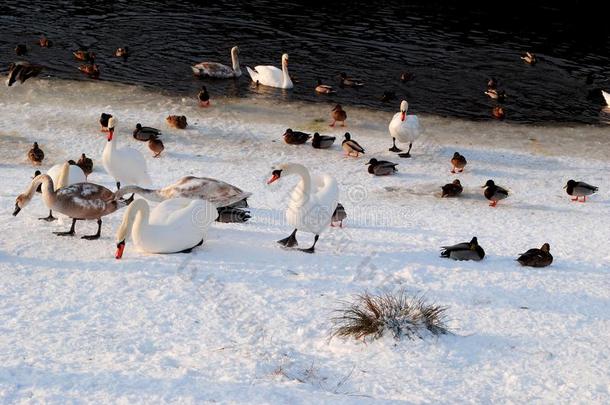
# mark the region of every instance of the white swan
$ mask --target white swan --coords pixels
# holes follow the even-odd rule
[[[607,92],[603,90],[601,90],[602,96],[604,97],[606,105],[609,106],[610,106],[610,93]]]
[[[191,67],[194,75],[201,77],[209,77],[222,79],[231,78],[236,78],[240,77],[242,73],[239,64],[238,56],[239,52],[238,46],[234,46],[231,50],[232,68],[223,64],[215,62],[201,62]]]
[[[288,73],[288,54],[282,54],[282,68],[281,70],[273,66],[264,66],[260,65],[252,69],[246,65],[246,68],[252,80],[258,84],[273,87],[285,89],[293,89],[293,84]]]
[[[400,111],[394,115],[389,125],[389,131],[393,141],[393,146],[388,150],[394,152],[401,152],[401,150],[396,147],[395,143],[396,139],[403,143],[409,143],[409,150],[405,153],[400,153],[399,156],[407,158],[411,157],[410,152],[413,143],[423,132],[423,128],[420,124],[417,115],[407,115],[408,105],[408,101],[402,100],[400,107]]]
[[[56,164],[49,169],[47,173],[51,178],[57,190],[58,189],[70,185],[78,183],[83,183],[87,182],[86,175],[80,167],[75,165],[68,165],[67,169],[65,168],[65,164]],[[49,209],[49,215],[43,218],[39,218],[40,220],[49,221],[54,221],[58,218],[53,217],[52,209]],[[33,176],[37,176],[41,174],[41,172],[37,170]],[[37,191],[42,192],[40,186]],[[67,176],[63,172],[67,170]],[[61,177],[63,173],[64,177]]]
[[[120,183],[133,184],[150,184],[151,181],[147,171],[147,167],[145,159],[141,152],[129,147],[118,149],[116,145],[117,141],[113,138],[117,122],[116,118],[111,117],[108,122],[108,141],[103,151],[102,160],[103,165],[108,174],[114,178],[120,190]]]
[[[285,214],[288,223],[295,228],[290,236],[277,242],[286,247],[292,247],[297,245],[296,234],[297,230],[310,232],[315,235],[314,242],[310,248],[301,250],[308,253],[313,253],[320,234],[330,226],[333,213],[337,207],[339,192],[337,182],[332,176],[325,174],[311,176],[307,168],[300,164],[286,163],[275,167],[267,184],[271,184],[282,176],[296,174],[302,178],[293,191]]]
[[[192,248],[201,245],[206,237],[209,226],[218,217],[218,213],[214,205],[206,201],[179,198],[164,201],[154,208],[151,213],[148,203],[143,199],[138,199],[132,202],[124,214],[122,222],[117,232],[117,249],[115,257],[120,260],[124,251],[126,239],[130,233],[136,247],[141,251],[152,253],[165,253],[190,252]]]

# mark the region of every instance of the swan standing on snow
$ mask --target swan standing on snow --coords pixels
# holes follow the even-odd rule
[[[329,175],[325,174],[312,176],[304,165],[290,163],[286,163],[275,167],[267,184],[270,184],[286,175],[297,175],[302,178],[293,191],[285,214],[287,222],[295,228],[291,235],[277,242],[286,247],[293,247],[298,245],[296,235],[297,229],[315,234],[313,245],[309,248],[300,250],[307,253],[313,253],[320,234],[330,226],[332,217],[337,207],[339,191],[336,180]]]
[[[201,62],[191,67],[195,76],[202,77],[207,77],[223,79],[240,77],[242,73],[239,64],[238,53],[239,55],[239,48],[235,45],[231,50],[232,68],[223,64],[215,62]]]
[[[138,250],[150,253],[188,253],[195,247],[201,245],[206,237],[209,226],[219,216],[215,206],[207,201],[183,199],[179,198],[165,201],[159,204],[151,211],[147,202],[143,199],[138,199],[132,202],[124,214],[122,222],[118,230],[116,239],[117,243],[116,260],[121,258],[125,247],[126,239],[130,234]]]
[[[47,175],[51,178],[56,189],[58,190],[63,187],[78,183],[85,183],[87,180],[85,173],[78,165],[68,165],[68,170],[67,177],[62,175],[65,168],[65,164],[56,164],[47,171]],[[50,209],[47,217],[37,219],[49,222],[57,220],[52,213],[52,209]],[[37,170],[33,176],[40,176],[41,172]],[[37,189],[38,192],[42,192],[42,188],[40,185]]]
[[[108,122],[108,141],[103,151],[102,160],[103,165],[108,174],[114,178],[118,189],[120,189],[121,183],[132,184],[150,184],[151,180],[147,172],[147,167],[145,159],[142,153],[132,148],[125,148],[117,149],[117,141],[113,138],[117,122],[115,117],[111,117]]]
[[[289,59],[288,54],[282,54],[282,68],[281,70],[273,66],[264,66],[260,65],[252,69],[246,65],[246,68],[252,80],[258,84],[273,87],[285,89],[293,89],[293,84],[288,73],[288,61]]]
[[[402,151],[395,146],[396,139],[403,143],[409,143],[409,150],[405,153],[400,153],[399,156],[405,158],[411,157],[410,152],[412,147],[412,143],[420,136],[423,130],[416,115],[407,115],[408,105],[408,101],[402,100],[400,107],[400,111],[394,115],[389,125],[389,131],[393,141],[393,146],[388,150],[394,152],[400,152]]]
[[[49,208],[72,218],[71,230],[64,232],[53,232],[59,236],[73,236],[75,232],[75,224],[77,220],[97,220],[98,228],[96,234],[81,237],[89,240],[98,239],[101,233],[102,217],[112,213],[126,205],[124,201],[118,201],[113,192],[102,186],[91,183],[79,183],[56,189],[50,176],[46,174],[40,174],[33,179],[27,191],[17,197],[13,214],[15,216],[30,202],[37,189],[41,185],[43,201]],[[60,183],[65,185],[65,179],[69,174],[69,164],[64,162]]]

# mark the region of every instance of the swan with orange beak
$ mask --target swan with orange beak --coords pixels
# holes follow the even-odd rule
[[[423,129],[420,124],[417,115],[407,115],[409,105],[407,101],[403,100],[400,106],[400,111],[394,115],[389,125],[389,131],[393,141],[393,146],[388,150],[392,152],[402,152],[402,150],[396,147],[396,140],[402,143],[409,143],[409,150],[405,153],[399,153],[399,157],[407,158],[411,157],[410,152],[412,147],[412,143],[420,136],[423,131]]]

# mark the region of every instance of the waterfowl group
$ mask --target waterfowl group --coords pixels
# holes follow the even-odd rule
[[[41,164],[43,160],[45,155],[43,151],[39,146],[37,142],[34,142],[32,148],[29,150],[27,155],[30,162],[35,165],[39,165]]]
[[[391,162],[383,160],[378,160],[372,157],[367,164],[368,166],[367,170],[369,174],[373,174],[377,176],[384,176],[388,175],[393,174],[397,171],[396,167],[398,164]]]
[[[347,118],[347,113],[345,112],[340,104],[336,104],[331,111],[331,117],[333,121],[330,125],[330,127],[334,127],[336,123],[337,122],[341,122],[341,126],[345,126],[345,122]]]
[[[307,140],[311,138],[311,135],[303,132],[298,131],[294,131],[290,128],[288,128],[283,135],[283,138],[286,144],[297,145],[303,144],[307,142]]]
[[[342,142],[342,148],[347,156],[359,157],[360,154],[364,154],[365,152],[364,148],[357,142],[351,138],[351,133],[345,133],[344,138]]]
[[[441,257],[461,261],[471,260],[474,261],[478,261],[482,260],[485,256],[485,252],[483,248],[479,245],[476,237],[473,237],[471,241],[457,244],[450,246],[442,246]]]

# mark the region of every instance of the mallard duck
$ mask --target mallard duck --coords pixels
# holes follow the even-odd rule
[[[493,180],[488,180],[484,186],[481,187],[485,189],[484,194],[485,198],[492,202],[490,204],[491,207],[496,207],[498,201],[505,199],[509,196],[508,190],[495,184]]]
[[[506,97],[506,94],[504,90],[491,89],[487,89],[484,93],[490,97],[492,99],[500,101],[500,102],[505,101]]]
[[[164,149],[164,145],[162,141],[156,137],[152,137],[148,142],[148,146],[149,148],[153,153],[155,158],[160,156]]]
[[[344,207],[341,203],[337,203],[337,206],[335,210],[331,219],[331,225],[332,227],[336,226],[335,223],[339,222],[339,227],[342,228],[342,224],[344,219],[346,219],[347,215]]]
[[[10,64],[8,74],[7,86],[12,86],[18,79],[22,84],[29,78],[37,76],[43,69],[43,66],[31,64],[27,62],[16,62]]]
[[[118,57],[126,58],[129,56],[128,47],[119,47],[114,51],[113,56]]]
[[[93,64],[95,57],[95,53],[93,52],[88,51],[84,50],[78,50],[73,52],[74,57],[76,60],[83,61],[89,61]]]
[[[401,75],[400,80],[403,82],[407,82],[413,80],[414,76],[414,74],[410,72],[402,72]]]
[[[383,95],[381,97],[381,101],[384,102],[388,102],[395,99],[396,97],[396,95],[394,91],[384,91]]]
[[[386,161],[379,161],[372,157],[366,165],[368,165],[368,173],[373,174],[377,176],[383,176],[392,174],[397,171],[396,167],[398,164],[392,162]]]
[[[341,71],[340,76],[340,82],[341,86],[352,87],[360,87],[364,85],[364,83],[360,80],[352,77],[348,77],[346,73]]]
[[[144,127],[138,122],[134,131],[133,130],[133,135],[134,139],[145,142],[149,141],[152,139],[156,139],[162,135],[161,130],[151,127]]]
[[[524,266],[535,267],[545,267],[550,265],[553,261],[553,257],[550,253],[550,246],[548,243],[544,243],[540,249],[536,248],[529,249],[529,250],[522,254],[516,259],[520,264]]]
[[[452,168],[451,173],[462,172],[467,164],[467,161],[465,157],[457,152],[455,152],[451,160]]]
[[[28,51],[26,45],[22,44],[18,44],[15,48],[15,52],[17,56],[20,56],[27,55]]]
[[[537,63],[537,59],[535,54],[530,52],[526,52],[525,54],[521,56],[521,58],[524,62],[528,64],[533,65]]]
[[[487,90],[496,90],[497,88],[498,83],[497,79],[493,78],[489,78],[487,84]]]
[[[38,41],[39,46],[45,48],[51,47],[52,46],[52,42],[44,35],[41,35],[41,36]]]
[[[341,121],[341,126],[345,126],[345,122],[347,118],[347,115],[340,104],[337,104],[331,111],[331,117],[333,121],[330,125],[330,127],[334,127],[337,121]]]
[[[311,135],[303,132],[297,131],[293,131],[292,129],[288,128],[283,135],[285,143],[293,145],[305,144],[310,137],[311,139]]]
[[[336,139],[336,137],[330,136],[325,136],[321,135],[317,132],[315,132],[313,136],[312,143],[312,147],[318,149],[326,149],[331,147]]]
[[[93,167],[93,163],[92,159],[86,156],[85,153],[82,153],[80,158],[76,164],[77,166],[81,168],[85,175],[86,176],[90,175],[92,173]]]
[[[171,126],[180,129],[185,129],[187,126],[187,119],[185,116],[171,115],[166,118],[166,122]]]
[[[40,165],[43,160],[45,155],[44,154],[43,150],[39,148],[38,142],[34,142],[33,146],[28,152],[28,159],[35,165]]]
[[[351,133],[346,132],[344,136],[345,139],[342,142],[342,148],[347,156],[353,156],[357,157],[361,154],[365,154],[363,147],[358,144],[355,140],[351,139]]]
[[[110,118],[114,117],[110,114],[105,113],[101,113],[100,120],[99,120],[101,127],[101,132],[108,132],[109,130],[108,125]]]
[[[198,94],[198,98],[199,106],[202,107],[209,107],[210,105],[210,97],[206,87],[204,86],[203,86]]]
[[[471,241],[457,244],[452,246],[442,246],[441,257],[448,258],[455,260],[470,260],[479,261],[483,259],[485,255],[484,249],[479,245],[476,237],[473,237]]]
[[[564,188],[567,192],[567,194],[576,197],[571,200],[573,201],[586,202],[586,196],[591,195],[598,191],[598,187],[591,185],[581,181],[569,180]],[[583,197],[582,201],[579,200],[580,197]]]
[[[442,193],[441,198],[447,197],[455,197],[459,196],[462,192],[463,188],[459,179],[455,179],[452,183],[449,183],[443,186],[442,187]]]
[[[315,89],[316,92],[320,94],[331,94],[336,93],[332,86],[324,84],[322,82],[319,78],[317,81],[317,85]]]
[[[88,64],[84,64],[80,65],[78,69],[83,73],[87,75],[92,78],[98,78],[100,75],[100,70],[98,65],[94,63],[90,63]]]
[[[505,117],[505,112],[503,108],[499,106],[494,106],[492,109],[492,114],[493,118],[495,118],[499,120],[503,120]]]

